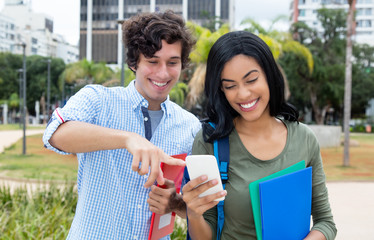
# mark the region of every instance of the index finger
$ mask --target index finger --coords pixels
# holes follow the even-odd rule
[[[162,159],[161,158],[161,162],[163,162],[169,165],[181,166],[185,166],[186,165],[185,161],[184,161],[180,159],[171,157],[172,156],[168,156],[166,157]]]
[[[144,187],[148,188],[148,187],[152,186],[156,179],[157,179],[159,184],[161,185],[164,184],[163,174],[160,167],[158,158],[158,154],[154,155],[149,156],[151,157],[150,164],[151,162],[151,168],[150,173],[148,179],[144,185]]]

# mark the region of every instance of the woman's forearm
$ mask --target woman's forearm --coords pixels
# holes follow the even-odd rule
[[[212,238],[212,232],[211,228],[207,222],[205,220],[203,216],[201,216],[197,218],[189,218],[188,221],[188,229],[190,236],[192,240],[211,240]]]

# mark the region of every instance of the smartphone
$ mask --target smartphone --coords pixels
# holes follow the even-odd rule
[[[215,156],[211,155],[191,155],[186,157],[186,164],[188,172],[190,179],[194,179],[203,175],[208,175],[208,180],[204,182],[204,183],[214,179],[218,179],[218,184],[207,190],[198,196],[202,197],[222,191],[223,189],[217,162]],[[215,199],[215,201],[221,201],[225,199],[224,195],[222,198]]]

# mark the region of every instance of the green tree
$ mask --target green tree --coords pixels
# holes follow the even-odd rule
[[[275,24],[282,20],[288,20],[288,17],[284,15],[280,15],[271,21],[270,26],[266,29],[253,19],[251,18],[247,18],[242,21],[241,25],[249,26],[245,30],[253,33],[258,35],[269,47],[276,61],[279,62],[279,58],[285,54],[290,53],[294,54],[298,59],[301,59],[301,64],[305,64],[310,75],[313,71],[314,65],[314,61],[311,53],[308,48],[293,39],[289,32],[282,32],[274,29]],[[281,65],[278,65],[283,75],[285,82],[285,94],[287,100],[291,94],[289,88],[289,84],[284,70]]]
[[[49,58],[36,55],[32,55],[27,58],[27,103],[28,111],[33,115],[35,114],[35,110],[34,106],[36,101],[40,101],[42,96],[47,96],[48,72],[48,67],[47,62]],[[65,68],[65,64],[62,59],[56,58],[51,58],[50,67],[50,102],[52,107],[55,102],[61,99],[61,92],[59,86],[59,77]]]
[[[372,98],[374,98],[374,47],[366,44],[362,45],[358,44],[353,46],[353,52],[354,60],[352,68],[352,94],[351,113],[353,118],[363,118],[365,114],[366,108],[368,105],[368,101]]]
[[[312,75],[304,65],[303,60],[292,53],[285,54],[281,59],[281,63],[285,70],[290,84],[291,93],[296,93],[291,96],[292,101],[299,104],[298,108],[302,109],[306,106],[311,106],[316,124],[324,124],[327,111],[331,108],[340,110],[342,105],[344,74],[345,37],[346,15],[345,10],[328,9],[322,8],[317,11],[318,17],[324,30],[322,33],[318,33],[314,30],[301,23],[294,24],[290,29],[292,36],[302,44],[308,47],[313,55],[314,65]]]
[[[121,69],[119,68],[117,69],[116,69],[112,80],[108,81],[103,84],[105,86],[119,86],[121,81]],[[128,67],[126,63],[124,70],[124,87],[128,86],[128,85],[131,81],[135,79],[135,75],[133,71],[129,68]]]
[[[107,81],[112,79],[114,72],[102,62],[98,63],[84,59],[83,60],[70,64],[66,67],[64,75],[65,77],[65,81],[69,84],[75,84],[81,87],[88,84],[102,84]]]
[[[22,56],[20,55],[16,55],[9,53],[0,52],[0,100],[8,100],[13,93],[18,93],[19,91],[19,74],[17,70],[21,68],[22,68]]]

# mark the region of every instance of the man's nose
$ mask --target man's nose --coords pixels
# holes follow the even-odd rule
[[[169,78],[169,74],[166,64],[160,64],[160,66],[157,70],[157,76],[161,79],[163,80]]]

